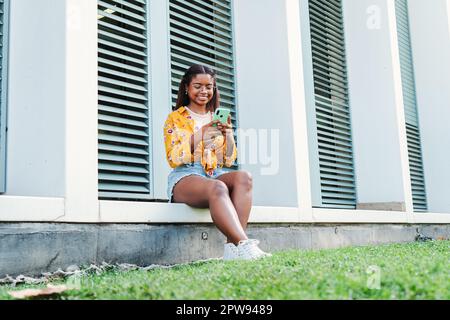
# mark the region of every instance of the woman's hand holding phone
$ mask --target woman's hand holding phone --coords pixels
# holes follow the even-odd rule
[[[232,115],[228,116],[227,122],[225,124],[223,123],[218,124],[218,128],[221,132],[225,139],[224,142],[226,145],[227,154],[225,155],[230,158],[233,152],[233,146],[235,142],[233,132],[231,120],[231,116]]]
[[[194,152],[197,146],[198,142],[203,141],[204,147],[208,148],[212,145],[216,138],[221,135],[225,138],[226,137],[233,137],[233,132],[231,122],[231,116],[229,116],[226,125],[218,120],[214,120],[203,126],[194,134],[191,137],[191,152]]]
[[[205,125],[201,128],[202,132],[202,140],[204,144],[207,148],[213,143],[216,138],[222,134],[218,127],[217,127],[220,122],[221,121],[215,120],[214,120],[209,123]]]
[[[203,126],[196,132],[191,136],[191,153],[192,151],[193,153],[197,146],[200,141],[203,141],[205,147],[209,147],[212,144],[216,137],[222,134],[221,132],[214,124],[216,125],[221,122],[218,120],[214,120]]]
[[[217,129],[221,131],[221,132],[224,137],[228,136],[232,136],[233,134],[231,120],[231,116],[228,116],[227,123],[223,124],[225,123],[219,122],[217,125]]]

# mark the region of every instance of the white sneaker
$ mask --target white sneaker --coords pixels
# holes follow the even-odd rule
[[[240,259],[245,260],[254,260],[265,257],[269,257],[273,255],[270,254],[263,251],[258,247],[259,241],[260,240],[252,239],[248,239],[246,240],[241,240],[236,248],[238,249]]]
[[[228,260],[226,261],[232,260],[236,260],[240,258],[239,253],[237,246],[232,243],[226,243],[224,246],[224,251],[223,260]]]

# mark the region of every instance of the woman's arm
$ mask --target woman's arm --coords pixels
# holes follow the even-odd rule
[[[220,136],[221,132],[215,127],[213,127],[214,124],[218,124],[220,122],[217,120],[208,123],[203,126],[194,134],[190,137],[191,149],[191,153],[194,153],[194,151],[197,147],[200,142],[203,141],[203,146],[206,148],[210,148],[210,147],[214,142],[216,137]]]
[[[224,156],[225,166],[227,167],[231,167],[237,157],[237,150],[233,132],[232,130],[227,130],[227,132],[225,136],[224,149]]]
[[[191,153],[193,154],[195,149],[196,149],[198,145],[203,139],[203,129],[199,130],[193,134],[191,135],[190,139]]]
[[[190,137],[190,133],[184,130],[177,128],[171,116],[169,116],[166,121],[164,127],[164,137],[166,153],[166,157],[169,164],[172,168],[174,168],[180,165],[190,163],[192,162],[192,157]]]
[[[237,157],[237,150],[232,127],[231,117],[230,115],[226,124],[219,123],[218,126],[219,130],[221,131],[224,138],[224,141],[221,152],[219,153],[221,158],[223,157],[224,165],[228,167],[231,167]]]

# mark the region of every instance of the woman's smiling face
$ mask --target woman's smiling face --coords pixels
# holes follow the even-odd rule
[[[187,89],[189,98],[191,102],[197,105],[203,106],[207,104],[212,98],[214,94],[214,81],[210,74],[196,74],[192,79]]]

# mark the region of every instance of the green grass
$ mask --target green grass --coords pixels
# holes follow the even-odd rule
[[[91,275],[80,278],[79,289],[68,291],[56,297],[62,299],[446,299],[450,299],[450,241],[431,241],[428,242],[306,251],[291,250],[275,253],[273,257],[251,262],[247,261],[226,262],[218,261],[210,261],[174,267],[170,269],[155,269],[148,271],[138,271],[119,272],[112,270],[99,275]],[[0,290],[0,299],[11,299],[6,291],[23,289],[25,285],[14,288],[3,286]],[[35,288],[40,286],[26,286]]]

